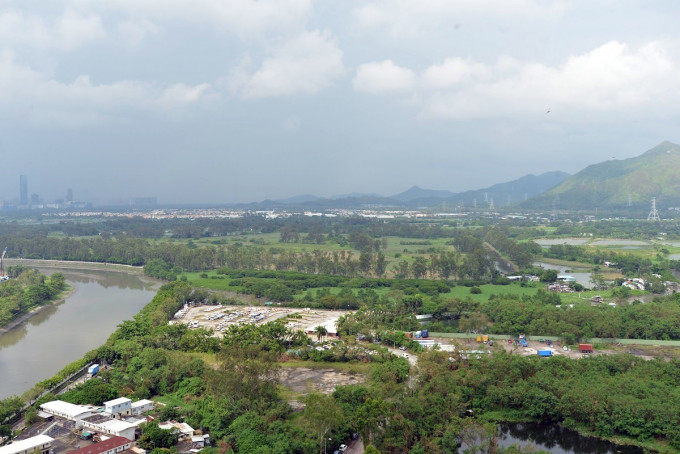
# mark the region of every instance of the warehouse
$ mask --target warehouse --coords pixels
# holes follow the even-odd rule
[[[76,422],[76,427],[79,428],[82,426],[82,420],[97,413],[97,409],[93,407],[87,407],[73,404],[59,400],[51,401],[40,405],[40,409],[45,413],[72,421]]]

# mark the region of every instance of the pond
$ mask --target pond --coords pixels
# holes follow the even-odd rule
[[[557,424],[523,423],[501,423],[499,427],[499,445],[506,447],[513,445],[519,445],[525,447],[529,447],[557,454],[643,454],[643,449],[633,446],[621,446],[597,438],[583,436],[573,430],[565,428]]]
[[[534,262],[533,265],[535,266],[539,266],[547,270],[555,270],[561,275],[566,274],[571,276],[575,278],[576,282],[582,285],[587,288],[589,288],[593,285],[590,279],[591,279],[592,272],[577,272],[571,271],[571,268],[564,266],[559,265],[555,265],[543,262]]]

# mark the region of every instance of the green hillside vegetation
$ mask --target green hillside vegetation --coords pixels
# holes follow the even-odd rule
[[[637,157],[623,160],[611,160],[590,166],[570,177],[554,188],[524,203],[524,207],[536,209],[551,209],[554,203],[558,210],[573,210],[603,208],[621,208],[627,206],[629,193],[633,205],[649,207],[652,198],[656,197],[658,203],[664,206],[680,206],[680,180],[677,176],[677,172],[680,167],[680,146],[669,142],[664,142],[656,147]]]

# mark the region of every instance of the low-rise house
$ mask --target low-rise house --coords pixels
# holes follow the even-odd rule
[[[154,410],[154,404],[151,400],[142,399],[131,404],[131,415],[140,415],[149,411]]]
[[[172,431],[177,433],[179,441],[191,440],[191,438],[194,434],[194,430],[191,426],[187,424],[182,422],[172,421],[168,421],[159,423],[159,428]]]
[[[92,432],[96,432],[100,434],[105,434],[113,436],[123,437],[134,442],[136,425],[123,420],[113,419],[104,415],[96,415],[86,418],[82,422],[82,428]]]
[[[128,398],[122,397],[110,401],[104,402],[104,407],[106,412],[111,414],[113,418],[119,419],[123,416],[127,416],[131,415],[132,411],[132,401]]]
[[[46,435],[39,435],[22,440],[14,441],[11,444],[0,447],[0,454],[47,454],[50,452],[54,439]]]
[[[120,453],[123,451],[131,449],[132,445],[132,441],[123,437],[115,436],[94,444],[92,444],[80,449],[71,452],[68,454],[115,454]]]

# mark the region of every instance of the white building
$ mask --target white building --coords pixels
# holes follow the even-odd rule
[[[51,401],[41,405],[40,409],[44,412],[51,415],[67,419],[76,423],[76,427],[79,428],[82,426],[82,420],[97,413],[96,409],[73,404],[66,402],[58,400],[54,401]]]
[[[24,440],[14,441],[11,444],[0,447],[0,454],[46,454],[50,451],[52,442],[55,440],[47,435],[38,435]]]
[[[110,401],[104,402],[105,411],[110,414],[115,418],[119,418],[124,415],[130,415],[132,411],[132,401],[128,398],[122,397]]]
[[[140,415],[148,411],[154,410],[155,407],[153,402],[149,400],[143,399],[136,402],[132,402],[131,407],[131,415]]]
[[[90,431],[108,435],[127,438],[128,440],[135,441],[135,425],[128,422],[114,419],[103,418],[102,415],[97,415],[100,417],[90,418],[82,421],[82,427]]]

